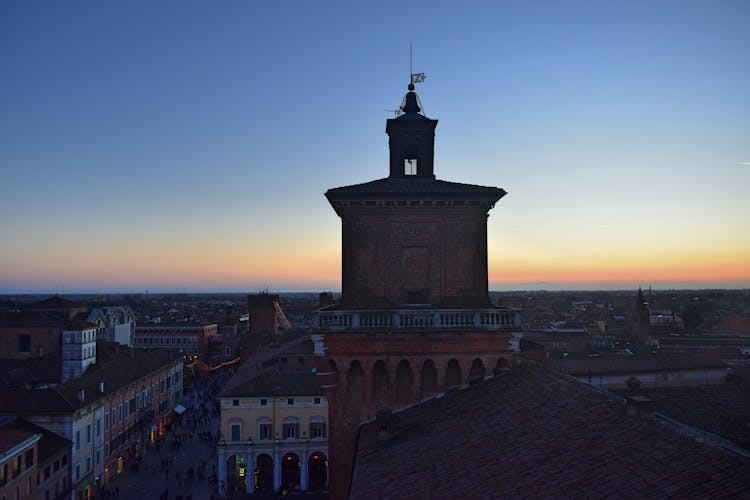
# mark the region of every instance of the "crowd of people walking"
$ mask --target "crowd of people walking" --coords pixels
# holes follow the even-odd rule
[[[165,434],[146,446],[137,463],[134,457],[129,471],[117,476],[103,488],[97,498],[110,499],[121,497],[128,498],[170,500],[217,499],[216,448],[219,437],[219,403],[216,397],[231,373],[203,372],[193,373],[191,388],[186,386],[182,403],[186,410],[180,415],[176,414]]]

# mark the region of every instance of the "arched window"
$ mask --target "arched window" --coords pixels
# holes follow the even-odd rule
[[[498,358],[495,370],[495,374],[498,374],[504,371],[508,371],[508,362],[507,360],[503,358]]]
[[[413,393],[412,389],[413,383],[413,373],[409,363],[407,360],[401,360],[398,367],[396,375],[396,396],[399,403],[407,403],[413,401]]]
[[[309,437],[312,438],[321,438],[321,439],[326,437],[326,422],[324,417],[320,416],[315,416],[310,419],[310,424]]]
[[[257,420],[258,428],[258,440],[269,440],[273,438],[272,422],[270,418],[266,417],[262,417]]]
[[[373,367],[372,376],[372,398],[375,402],[379,401],[386,402],[388,395],[388,375],[386,365],[382,360],[378,360]]]
[[[363,371],[361,364],[357,359],[351,362],[349,370],[347,372],[347,384],[350,398],[354,399],[358,399],[362,397]]]
[[[295,439],[299,437],[299,425],[297,417],[286,417],[283,422],[283,439]]]
[[[433,395],[435,393],[437,386],[437,371],[434,363],[430,358],[424,362],[420,376],[420,397],[423,398]]]
[[[448,387],[454,386],[461,385],[461,370],[457,360],[454,358],[449,361],[449,362],[446,368],[445,377],[445,385]]]
[[[475,358],[470,369],[469,380],[470,383],[475,383],[484,379],[485,373],[486,371],[482,360],[478,358]]]

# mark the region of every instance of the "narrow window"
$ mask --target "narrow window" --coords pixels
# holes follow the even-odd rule
[[[231,440],[234,441],[240,441],[241,439],[241,424],[232,424],[231,427]]]
[[[285,439],[294,439],[298,437],[299,431],[299,427],[297,419],[293,417],[289,417],[284,420],[283,426],[283,435]]]
[[[326,425],[325,420],[321,417],[312,417],[310,424],[310,438],[326,438]]]
[[[258,427],[258,440],[268,440],[272,439],[272,424],[270,419],[264,418],[259,420]]]
[[[409,176],[417,176],[417,158],[408,158],[404,160],[404,175]]]
[[[19,352],[23,352],[26,353],[31,352],[31,339],[30,335],[24,334],[23,335],[19,335]]]

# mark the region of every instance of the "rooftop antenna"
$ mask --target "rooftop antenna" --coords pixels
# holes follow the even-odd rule
[[[413,71],[412,67],[413,55],[413,43],[414,42],[410,41],[410,67],[409,71],[410,77],[410,84],[414,84],[413,77]]]
[[[408,91],[413,92],[415,88],[414,84],[423,82],[425,79],[425,73],[413,73],[412,63],[413,61],[413,45],[410,41],[410,82],[408,86]],[[417,102],[419,107],[424,115],[427,116],[421,101],[418,96],[416,96]]]
[[[412,91],[414,90],[414,84],[423,82],[426,78],[424,73],[413,73],[413,45],[410,41],[410,69],[409,71],[410,75],[410,79],[409,90]]]

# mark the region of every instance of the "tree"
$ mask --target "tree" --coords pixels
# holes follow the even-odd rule
[[[689,304],[684,307],[683,314],[683,320],[685,328],[690,330],[694,330],[698,328],[703,322],[703,317],[701,312],[697,305],[693,304]]]

